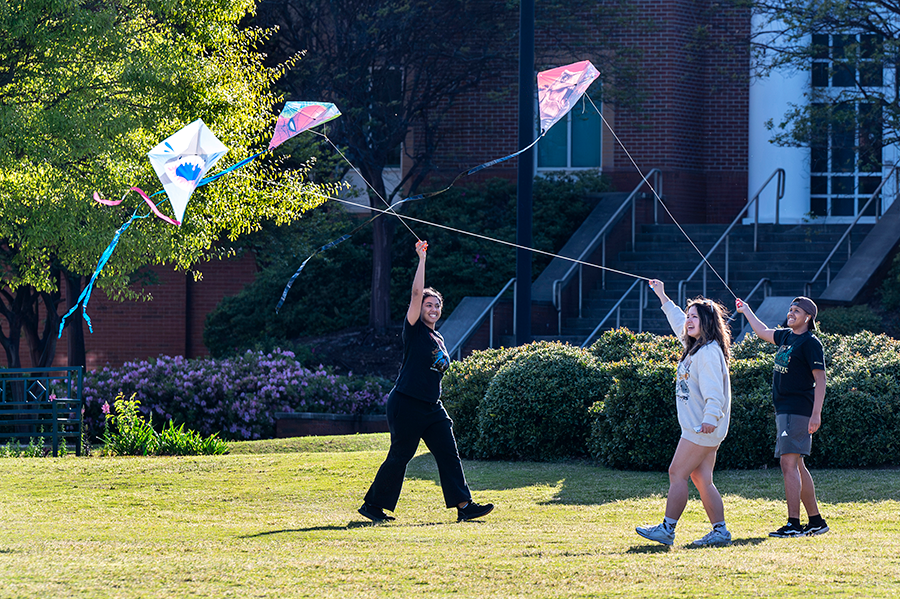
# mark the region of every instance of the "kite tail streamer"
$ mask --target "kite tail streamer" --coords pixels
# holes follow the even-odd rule
[[[102,198],[96,190],[93,194],[93,199],[97,202],[104,205],[111,206],[117,206],[121,204],[124,198],[117,201],[113,200],[107,200]]]
[[[103,253],[94,272],[85,288],[80,295],[78,299],[66,314],[62,317],[60,325],[58,338],[61,338],[66,323],[66,319],[70,317],[80,305],[82,308],[83,316],[91,333],[93,332],[91,320],[87,313],[87,306],[94,283],[100,272],[110,258],[116,247],[119,241],[120,237],[137,218],[146,218],[135,214],[117,230],[112,241]]]
[[[133,187],[129,190],[134,191],[140,195],[148,205],[154,214],[161,219],[177,226],[180,226],[181,222],[170,218],[165,215],[158,209],[157,205],[153,203],[148,195],[142,190],[136,187]]]
[[[322,246],[305,259],[301,265],[288,282],[275,309],[277,315],[284,303],[288,293],[294,282],[301,273],[306,265],[314,256],[335,246],[352,237],[352,233],[350,234],[346,234],[341,237]]]
[[[524,148],[504,157],[487,162],[460,173],[443,189],[437,191],[420,194],[406,198],[391,205],[389,212],[401,204],[406,202],[419,200],[433,197],[448,191],[461,177],[473,174],[482,170],[511,159],[519,155],[532,148],[543,136],[545,132],[542,132],[533,142]]]
[[[196,186],[199,187],[215,181],[221,177],[251,162],[256,158],[269,151],[270,150],[264,150],[242,160],[228,168],[213,175],[202,179]]]
[[[544,131],[530,144],[524,148],[516,152],[505,157],[493,160],[473,168],[466,172],[465,175],[470,175],[515,157],[532,148],[542,138],[546,131]]]
[[[160,191],[154,193],[153,196],[148,196],[142,189],[135,187],[131,187],[125,195],[133,191],[139,194],[155,215],[165,221],[175,225],[181,225],[179,221],[170,218],[165,215],[159,210],[157,205],[152,202],[150,198],[162,192]],[[99,196],[98,192],[94,192],[93,197],[94,200],[101,204],[109,206],[118,206],[124,201],[124,197],[117,201],[104,199]]]

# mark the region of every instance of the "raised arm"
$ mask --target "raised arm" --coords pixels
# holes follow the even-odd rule
[[[666,294],[664,284],[661,280],[656,279],[652,279],[649,281],[649,285],[659,299],[662,305],[664,305],[671,300]]]
[[[684,329],[686,317],[682,309],[673,303],[665,292],[664,283],[656,279],[651,279],[648,283],[659,299],[664,313],[674,334],[680,339],[683,345],[685,343],[684,334]]]
[[[412,287],[410,304],[407,313],[407,321],[413,326],[419,319],[421,314],[423,294],[425,286],[425,271],[426,253],[428,245],[426,241],[418,241],[416,244],[416,250],[419,260]]]
[[[736,311],[744,315],[747,319],[751,327],[756,335],[763,340],[774,344],[774,334],[775,330],[767,327],[753,312],[747,303],[740,299],[736,299]]]

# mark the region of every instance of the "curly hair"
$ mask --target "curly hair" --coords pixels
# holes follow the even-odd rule
[[[685,309],[686,314],[691,307],[696,307],[700,325],[700,335],[696,338],[688,336],[685,329],[682,336],[685,347],[680,360],[684,360],[688,355],[692,355],[702,347],[711,341],[718,342],[724,355],[726,362],[730,362],[730,348],[732,340],[730,329],[726,322],[727,310],[724,305],[716,301],[699,296],[689,301]]]

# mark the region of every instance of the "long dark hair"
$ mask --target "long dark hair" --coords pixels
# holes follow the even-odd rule
[[[701,297],[690,300],[685,309],[686,314],[691,307],[696,307],[700,325],[701,334],[696,338],[688,336],[686,332],[681,333],[685,347],[680,360],[684,360],[688,355],[692,355],[702,347],[711,341],[718,342],[724,355],[726,362],[730,361],[731,332],[726,322],[727,309],[721,303]]]

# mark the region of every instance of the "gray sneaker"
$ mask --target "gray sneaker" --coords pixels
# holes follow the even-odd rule
[[[674,530],[670,530],[663,524],[659,524],[654,526],[642,527],[636,527],[635,532],[646,539],[668,545],[673,545],[675,535]]]
[[[693,541],[693,545],[698,546],[724,546],[731,545],[731,533],[726,530],[718,530],[714,529],[702,538]]]

